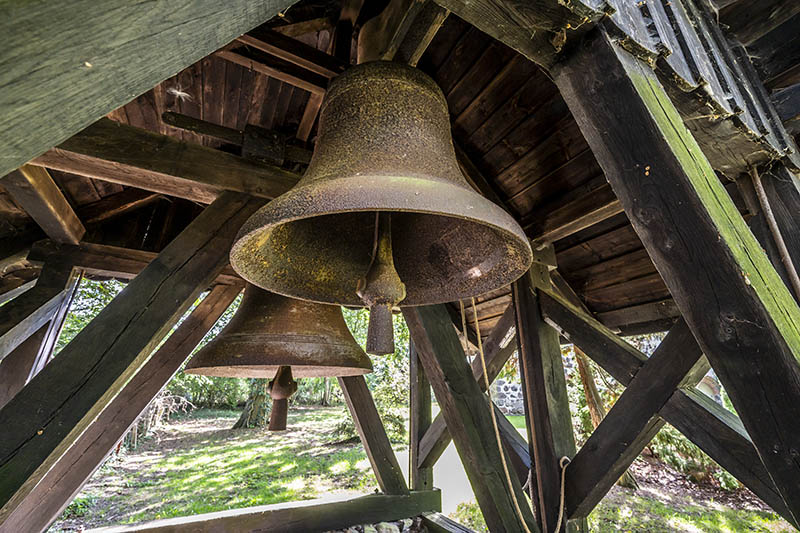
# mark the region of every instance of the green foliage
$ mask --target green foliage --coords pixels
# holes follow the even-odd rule
[[[71,305],[55,348],[55,354],[59,353],[89,322],[94,319],[111,300],[126,286],[117,280],[97,281],[84,278],[81,281]]]
[[[86,495],[77,497],[66,507],[61,518],[73,519],[82,517],[88,514],[92,507],[96,503],[97,499],[94,495]]]
[[[479,507],[477,503],[473,502],[459,503],[456,510],[451,516],[452,519],[467,527],[472,529],[479,533],[490,533]]]

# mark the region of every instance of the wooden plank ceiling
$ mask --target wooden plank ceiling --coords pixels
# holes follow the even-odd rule
[[[598,209],[605,213],[554,241],[559,271],[593,312],[610,327],[629,333],[665,329],[678,314],[665,286],[624,214],[610,202],[614,200],[603,174],[561,96],[544,71],[520,55],[453,15],[445,21],[418,66],[432,76],[446,94],[451,113],[454,139],[533,239],[539,238],[556,226]],[[171,127],[161,119],[162,112],[171,111],[238,130],[252,124],[295,136],[312,93],[212,54],[110,114],[108,118],[190,142],[230,151],[236,149],[215,139]],[[203,208],[185,200],[164,199],[89,230],[87,240],[157,252]],[[788,31],[782,20],[797,23],[800,4],[775,2],[780,18],[763,14],[762,0],[726,0],[720,11],[721,21],[752,50],[773,50],[766,45]],[[80,208],[126,190],[120,185],[53,171],[53,177],[80,216]],[[782,50],[795,45],[790,60],[782,58],[778,64],[764,54],[754,62],[771,89],[781,89],[798,82],[800,57],[796,39],[782,40]],[[477,298],[481,335],[486,336],[511,301],[508,287]],[[0,234],[19,230],[29,222],[23,210],[3,191],[0,195]],[[312,24],[310,32],[292,37],[325,52],[330,51],[331,26]],[[751,13],[770,24],[753,25]]]

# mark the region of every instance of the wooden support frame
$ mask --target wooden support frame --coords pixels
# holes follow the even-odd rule
[[[0,177],[20,166],[171,76],[189,66],[292,5],[293,0],[269,0],[255,4],[247,0],[202,4],[189,0],[179,0],[145,5],[119,0],[104,2],[102,6],[91,0],[81,0],[66,7],[62,4],[38,0],[34,3],[9,5],[0,25],[0,33],[6,37],[6,45],[0,55],[4,90],[0,98],[0,146],[6,147],[0,162]]]
[[[329,498],[224,511],[193,516],[152,521],[136,525],[111,527],[90,530],[95,533],[216,533],[222,531],[250,532],[279,531],[283,533],[317,533],[372,522],[402,519],[441,509],[441,493],[437,490],[427,491],[417,491],[404,495],[375,494],[356,497]]]
[[[549,270],[546,266],[534,262],[530,271],[512,284],[512,295],[516,316],[520,366],[524,395],[526,422],[530,452],[534,465],[530,491],[532,499],[538,510],[537,520],[542,531],[554,531],[557,523],[561,494],[561,461],[563,457],[572,458],[576,452],[558,332],[545,322],[539,307],[539,291],[537,287],[550,284]],[[568,520],[563,520],[561,531],[568,531]]]
[[[420,449],[421,441],[432,423],[432,406],[431,389],[414,346],[413,341],[409,341],[409,380],[410,384],[409,399],[409,485],[412,490],[427,490],[433,488],[433,467],[420,467]]]
[[[685,322],[680,320],[670,331],[653,354],[642,366],[624,392],[573,459],[565,478],[566,509],[567,517],[586,517],[657,433],[665,423],[657,414],[680,386],[694,387],[707,372],[709,366]]]
[[[380,487],[385,494],[403,495],[409,493],[408,487],[390,443],[368,387],[363,376],[347,376],[338,378],[339,383],[342,390],[349,410]]]
[[[800,417],[800,310],[731,200],[650,67],[623,50],[603,31],[597,31],[570,59],[552,71],[555,80],[587,140],[677,304],[731,398],[776,485],[795,519],[800,515],[800,464],[796,460]]]
[[[46,169],[29,165],[24,165],[5,176],[0,182],[9,192],[17,203],[26,211],[50,238],[58,242],[77,244],[83,236],[86,230],[74,211],[49,174]]]
[[[517,345],[515,339],[511,339],[506,345],[502,343],[514,325],[515,315],[513,306],[509,305],[490,334],[484,342],[484,352],[489,380],[491,384],[515,350]],[[418,468],[428,468],[433,466],[450,443],[451,438],[443,414],[439,413],[432,422],[419,443],[419,449]],[[483,377],[483,370],[480,360],[475,360],[472,364],[473,375],[480,389],[485,392],[485,381]]]
[[[117,123],[109,119],[102,119],[32,161],[32,165],[42,166],[104,181],[108,181],[207,204],[212,202],[223,191],[227,190],[249,194],[261,198],[272,199],[289,190],[299,179],[298,175],[280,168],[192,143],[183,142],[168,136]]]
[[[498,449],[492,426],[487,399],[476,382],[467,362],[447,310],[442,305],[403,308],[403,312],[417,350],[438,401],[487,524],[493,532],[539,531],[516,476],[511,475],[511,489],[507,483],[500,454],[505,452]],[[515,500],[526,524],[521,523],[517,514]]]
[[[144,363],[152,350],[197,297],[227,264],[229,248],[241,225],[264,202],[238,193],[226,193],[202,213],[141,272],[55,359],[0,411],[0,426],[20,428],[0,443],[0,522],[4,521],[26,496]]]
[[[659,416],[679,430],[713,459],[791,523],[795,523],[750,440],[739,419],[711,400],[705,401],[701,392],[681,388],[674,393],[660,411]],[[547,321],[559,330],[563,336],[580,348],[613,377],[625,386],[629,386],[638,372],[648,360],[646,356],[599,322],[557,294],[543,290],[541,301],[542,311]]]
[[[0,530],[17,531],[44,531],[57,518],[78,492],[152,400],[162,389],[238,295],[242,287],[234,285],[216,285],[125,386],[96,420],[92,422],[71,448],[56,462],[32,491],[0,526]]]
[[[78,274],[73,271],[73,266],[67,262],[59,264],[51,264],[48,268],[43,270],[33,288],[26,291],[10,302],[0,308],[0,362],[36,331],[48,324],[62,304],[66,294],[74,289]],[[40,362],[39,367],[44,365]]]

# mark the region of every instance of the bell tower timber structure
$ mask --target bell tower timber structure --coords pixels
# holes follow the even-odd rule
[[[586,531],[586,517],[665,423],[672,425],[796,528],[800,525],[800,172],[800,3],[775,0],[374,0],[233,0],[225,3],[161,0],[144,5],[119,0],[59,2],[9,0],[0,19],[5,45],[0,53],[0,426],[0,533],[46,530],[246,285],[229,263],[230,248],[249,216],[296,185],[311,161],[319,129],[319,116],[330,82],[356,64],[379,60],[411,64],[433,79],[446,99],[458,167],[469,185],[520,225],[534,253],[531,268],[512,284],[476,297],[474,307],[465,300],[468,342],[483,349],[486,366],[464,352],[459,301],[401,309],[410,330],[410,475],[405,480],[363,375],[338,378],[381,492],[345,500],[251,508],[138,524],[124,531],[321,531],[420,515],[430,531],[466,531],[443,516],[432,468],[452,440],[491,532],[554,532],[561,509],[561,458],[566,456],[562,531]],[[573,343],[626,389],[581,448],[573,436],[559,343]],[[124,280],[128,286],[55,358],[52,353],[77,286],[83,278]],[[488,399],[485,390],[515,351],[519,355],[528,438],[524,438]],[[694,388],[710,367],[717,373],[739,415],[727,410]],[[668,334],[650,358],[622,339],[625,335],[664,331]],[[166,336],[202,292],[207,294],[170,336]],[[442,411],[432,417],[433,397]]]

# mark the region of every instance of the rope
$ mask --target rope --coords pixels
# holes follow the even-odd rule
[[[498,427],[494,406],[492,402],[490,384],[485,360],[476,307],[476,303],[474,297],[471,299],[475,324],[478,347],[489,404],[489,409],[498,448],[508,488],[512,498],[516,513],[524,529],[525,533],[531,533],[520,507],[513,485],[506,460]],[[462,321],[465,327],[465,318],[463,302],[460,301],[462,314]]]
[[[555,530],[556,533],[560,532],[563,519],[564,510],[565,506],[565,476],[566,468],[570,462],[570,459],[565,456],[560,459],[559,465],[561,469],[561,487],[560,494],[559,513],[557,522]]]
[[[758,172],[754,165],[751,169],[751,175],[756,193],[770,230],[785,268],[796,297],[800,299],[800,279],[780,230]]]

